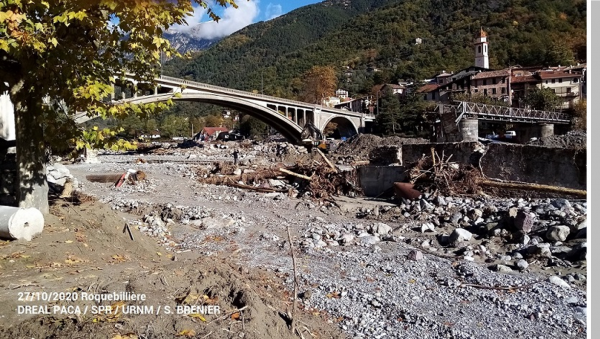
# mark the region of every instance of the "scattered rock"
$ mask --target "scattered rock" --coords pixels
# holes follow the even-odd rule
[[[353,234],[343,234],[338,240],[341,244],[342,245],[346,246],[351,244],[354,241],[355,237]]]
[[[522,271],[528,268],[529,265],[527,261],[523,259],[519,259],[521,260],[517,260],[517,263],[516,261],[515,265],[518,269]]]
[[[499,272],[500,273],[512,273],[513,271],[510,267],[505,265],[498,264],[496,265],[495,266],[495,271]]]
[[[469,241],[472,237],[472,233],[466,230],[461,228],[458,228],[454,230],[450,236],[450,240],[449,238],[450,243],[455,244],[459,242]]]
[[[546,239],[550,241],[559,241],[564,242],[567,238],[570,233],[570,229],[568,226],[560,225],[558,226],[551,226],[548,230],[546,234]]]
[[[572,288],[571,287],[570,285],[559,277],[557,276],[552,276],[548,278],[548,281],[555,285],[568,289]]]
[[[529,233],[532,230],[534,222],[534,217],[533,213],[528,213],[521,211],[519,211],[516,216],[514,222],[515,228],[525,234]]]
[[[380,242],[380,238],[376,236],[373,236],[368,235],[364,236],[360,236],[358,239],[358,240],[362,245],[366,246],[373,245],[379,242]]]
[[[373,235],[374,234],[385,235],[389,234],[392,230],[392,226],[391,228],[389,225],[382,223],[378,223],[371,226],[370,229]]]
[[[435,225],[432,223],[424,223],[421,227],[421,233],[425,233],[423,232],[427,231],[435,232]]]
[[[417,250],[411,250],[408,254],[408,256],[407,256],[409,260],[417,261],[425,259],[424,258],[423,253]]]

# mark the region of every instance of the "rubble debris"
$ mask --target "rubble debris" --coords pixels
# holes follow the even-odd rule
[[[577,149],[583,149],[587,147],[587,134],[585,130],[576,130],[570,131],[564,135],[553,135],[548,137],[538,138],[527,143],[529,145],[539,146],[546,147],[554,148]]]
[[[334,172],[335,173],[339,172],[338,171],[336,167],[331,162],[322,152],[321,150],[317,148],[316,151],[324,160]]]
[[[64,198],[72,196],[72,192],[77,190],[79,186],[79,182],[70,172],[65,166],[59,163],[54,163],[46,166],[46,174],[47,180],[49,187],[49,194]]]

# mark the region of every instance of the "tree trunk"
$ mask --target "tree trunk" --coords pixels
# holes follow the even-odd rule
[[[18,195],[19,207],[25,208],[34,207],[38,209],[44,214],[49,214],[48,193],[48,185],[46,177],[46,154],[43,131],[43,121],[42,100],[30,95],[22,101],[20,103],[19,107],[15,109],[17,156],[19,187]],[[25,96],[29,93],[23,93]]]

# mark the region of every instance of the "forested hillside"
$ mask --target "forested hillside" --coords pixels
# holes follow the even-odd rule
[[[510,65],[551,65],[575,63],[585,58],[586,40],[586,2],[582,0],[498,0],[486,1],[464,0],[339,0],[307,6],[273,20],[252,25],[232,35],[190,60],[176,60],[169,63],[164,72],[177,76],[183,76],[199,81],[246,90],[260,91],[264,86],[264,93],[287,97],[297,97],[301,75],[315,65],[331,65],[336,67],[340,84],[350,90],[351,94],[368,93],[374,84],[392,82],[398,79],[423,79],[432,76],[442,70],[456,70],[473,64],[472,40],[475,32],[482,28],[489,34],[491,67],[498,68]],[[422,38],[422,44],[415,44],[415,38]]]

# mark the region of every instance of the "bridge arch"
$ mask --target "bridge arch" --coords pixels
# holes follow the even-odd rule
[[[339,133],[340,137],[344,137],[348,138],[354,135],[358,134],[358,129],[352,120],[345,117],[338,116],[336,117],[332,117],[331,119],[327,120],[322,129],[325,130],[330,123],[334,123],[337,124],[337,129]]]
[[[302,128],[285,116],[270,108],[262,106],[250,101],[232,97],[206,93],[182,93],[180,97],[176,97],[171,94],[167,95],[156,95],[131,99],[126,101],[134,104],[142,104],[156,102],[166,101],[170,99],[178,101],[191,101],[212,104],[233,109],[245,113],[262,121],[273,127],[292,143],[299,143],[301,139],[300,136]]]

